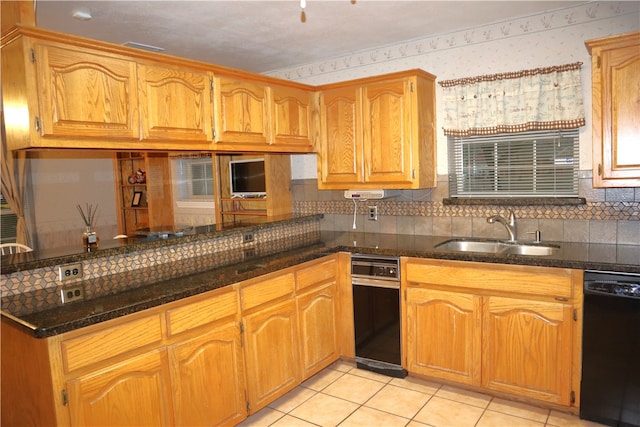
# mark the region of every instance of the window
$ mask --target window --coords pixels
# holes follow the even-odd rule
[[[542,197],[578,197],[579,142],[578,129],[563,131],[538,131],[482,136],[460,137],[448,137],[449,171],[450,196],[459,198]]]
[[[0,193],[0,243],[15,243],[17,234],[16,230],[17,226],[17,216],[10,208],[3,196]]]
[[[214,187],[212,157],[210,153],[175,153],[171,155],[171,166],[173,181],[173,191],[176,198],[176,207],[180,208],[209,210],[214,209]]]
[[[189,191],[190,198],[211,198],[213,195],[213,176],[211,158],[208,161],[194,160],[189,161],[188,174],[188,178],[187,182]]]

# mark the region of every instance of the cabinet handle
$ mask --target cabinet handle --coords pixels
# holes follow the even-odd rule
[[[602,176],[602,164],[599,163],[598,166],[597,172],[599,176]]]
[[[36,132],[39,132],[40,130],[40,121],[39,117],[36,116],[34,122],[34,127]]]

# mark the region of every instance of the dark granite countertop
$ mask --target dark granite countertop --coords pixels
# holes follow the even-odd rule
[[[543,244],[557,245],[560,249],[552,255],[546,256],[535,256],[495,254],[470,252],[456,252],[435,248],[438,244],[455,237],[366,233],[350,232],[322,232],[322,240],[327,246],[340,250],[373,254],[483,262],[565,268],[636,273],[640,273],[640,245],[626,245],[558,242],[543,242]]]
[[[30,331],[35,337],[40,338],[52,336],[150,308],[226,286],[315,259],[331,253],[321,242],[305,247],[251,260],[174,279],[166,280],[109,295],[72,303],[32,313],[15,316],[2,310],[2,316],[11,320]],[[86,287],[92,286],[92,280],[86,280],[81,283]]]
[[[560,249],[551,256],[532,256],[454,252],[437,249],[433,247],[451,237],[443,237],[344,232],[322,232],[321,242],[296,249],[183,277],[164,281],[114,294],[16,317],[3,311],[2,315],[26,328],[39,338],[51,336],[177,300],[292,266],[340,251],[357,253],[442,259],[592,270],[640,273],[640,246],[552,242],[544,242],[560,245]],[[91,286],[90,281],[86,281],[84,286]]]

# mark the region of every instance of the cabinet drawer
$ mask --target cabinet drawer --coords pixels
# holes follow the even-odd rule
[[[325,283],[336,279],[337,264],[335,257],[321,262],[315,262],[310,266],[302,268],[296,272],[296,285],[298,290],[303,289],[311,285]]]
[[[157,314],[124,323],[75,338],[63,341],[61,345],[64,369],[67,373],[75,370],[151,344],[160,344],[162,340],[161,315]]]
[[[569,269],[481,263],[446,261],[429,261],[411,260],[406,263],[405,279],[409,285],[420,283],[461,287],[489,291],[500,291],[534,295],[572,298],[572,284],[573,272]]]
[[[172,336],[222,319],[237,314],[237,293],[235,289],[216,295],[212,295],[206,299],[191,303],[167,310],[166,314],[167,318],[167,335]]]
[[[250,309],[272,300],[288,295],[292,295],[294,290],[294,274],[292,272],[273,277],[254,280],[243,286],[240,291],[242,310]]]

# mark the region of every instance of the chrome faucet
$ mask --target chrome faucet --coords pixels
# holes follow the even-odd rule
[[[509,234],[509,241],[513,242],[516,240],[517,230],[514,211],[510,207],[508,214],[508,219],[505,218],[499,215],[494,215],[487,218],[487,222],[492,224],[496,222],[503,224]]]

